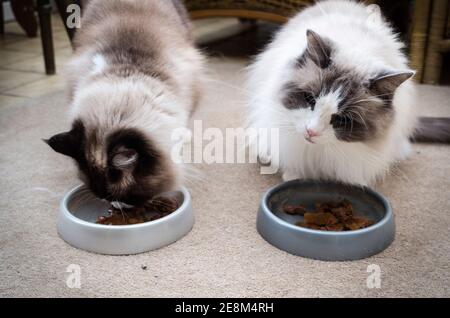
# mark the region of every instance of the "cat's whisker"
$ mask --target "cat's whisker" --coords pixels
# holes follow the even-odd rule
[[[123,220],[125,223],[125,221],[128,216],[128,215],[123,209],[122,205],[120,204],[119,203],[118,208],[121,214]],[[118,202],[119,200],[116,198],[113,200]]]
[[[366,122],[360,113],[356,111],[351,110],[347,110],[349,114],[353,114],[358,116],[358,118],[362,121],[360,121],[367,129],[368,127],[368,126]],[[353,117],[352,118],[353,120]]]
[[[345,119],[348,118],[350,122],[351,127],[350,128],[350,134],[354,133],[353,132],[354,123],[352,122],[354,121],[352,116],[351,113],[347,113],[344,117]],[[345,127],[347,127],[346,120],[345,122]]]
[[[158,204],[160,206],[164,208],[169,208],[170,210],[173,206],[172,204],[168,203],[162,199],[160,199],[157,197],[150,200],[150,202],[154,204]]]

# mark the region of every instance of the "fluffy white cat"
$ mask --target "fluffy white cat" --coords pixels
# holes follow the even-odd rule
[[[418,122],[414,108],[415,94],[414,84],[410,79],[415,73],[408,68],[407,59],[402,51],[403,45],[384,18],[370,7],[353,1],[322,1],[304,10],[288,22],[250,68],[248,80],[249,100],[249,128],[279,128],[279,149],[271,149],[270,144],[260,139],[258,153],[261,162],[269,162],[276,151],[279,156],[279,164],[284,181],[299,178],[328,179],[354,184],[367,185],[386,175],[393,163],[406,158],[411,152],[410,139]]]

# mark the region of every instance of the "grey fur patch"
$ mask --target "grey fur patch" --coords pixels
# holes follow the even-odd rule
[[[285,85],[283,89],[284,93],[283,92],[284,97],[282,99],[282,104],[288,109],[310,108],[314,111],[315,102],[315,98],[312,94],[297,87],[295,83],[291,82]]]
[[[169,81],[172,73],[168,66],[166,56],[163,54],[168,37],[181,46],[192,46],[191,30],[189,20],[182,3],[176,0],[156,2],[149,1],[135,2],[112,0],[98,0],[87,4],[83,18],[82,29],[77,33],[74,41],[76,50],[81,50],[85,48],[94,49],[107,60],[107,67],[104,71],[104,75],[127,77],[138,74],[144,74],[165,81]],[[174,32],[178,32],[177,36],[171,36]]]
[[[370,87],[371,91],[379,97],[384,98],[392,98],[397,88],[404,82],[413,76],[414,76],[415,72],[411,71],[396,72],[392,72],[384,71],[376,76],[370,83]]]
[[[307,30],[307,48],[306,53],[309,58],[318,66],[323,69],[327,68],[331,63],[332,46],[330,42],[311,30]]]

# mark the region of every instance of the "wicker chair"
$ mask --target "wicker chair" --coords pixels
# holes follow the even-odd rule
[[[192,18],[194,19],[210,17],[236,17],[246,19],[259,19],[279,23],[283,23],[302,8],[312,3],[314,0],[291,0],[287,1],[273,0],[184,0],[186,6]]]
[[[444,53],[450,52],[450,35],[447,31],[450,27],[450,17],[449,19],[450,11],[450,7],[449,0],[433,0],[431,6],[431,12],[428,31],[428,44],[425,53],[426,55],[424,63],[423,82],[430,84],[438,84],[441,78],[442,72]]]

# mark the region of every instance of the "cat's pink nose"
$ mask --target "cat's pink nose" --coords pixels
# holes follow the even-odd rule
[[[316,131],[308,128],[307,127],[306,132],[307,137],[311,138],[321,136],[319,135],[321,134]]]

